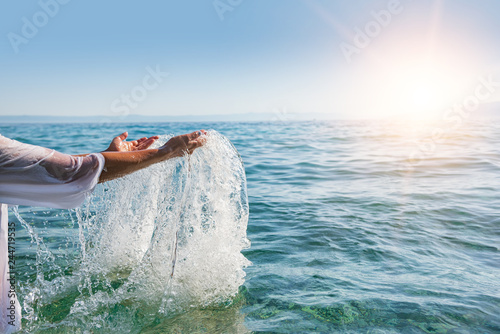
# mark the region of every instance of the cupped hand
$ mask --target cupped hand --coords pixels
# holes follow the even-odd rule
[[[132,151],[143,150],[148,148],[160,137],[154,136],[148,138],[144,137],[134,141],[125,141],[128,135],[128,132],[125,132],[120,135],[114,138],[106,151],[109,152],[127,152]]]
[[[196,148],[198,148],[204,145],[206,141],[206,136],[204,136],[208,133],[204,130],[200,130],[187,134],[177,136],[172,138],[164,145],[159,149],[169,155],[170,158],[183,156],[185,154],[192,154]]]

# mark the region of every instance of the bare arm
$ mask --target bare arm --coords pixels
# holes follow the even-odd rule
[[[104,169],[101,174],[99,180],[100,183],[112,180],[127,175],[156,163],[160,162],[169,158],[168,154],[164,154],[158,149],[150,149],[134,152],[101,152],[105,159],[105,164]]]
[[[204,130],[178,136],[172,138],[164,145],[157,149],[148,149],[123,152],[108,152],[110,151],[101,152],[105,159],[105,164],[104,169],[99,178],[100,183],[119,178],[162,161],[181,156],[187,153],[191,154],[196,148],[200,147],[204,144],[205,138],[201,136],[206,133]]]

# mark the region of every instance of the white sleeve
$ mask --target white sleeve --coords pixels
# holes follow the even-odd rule
[[[0,203],[58,208],[72,208],[81,205],[85,199],[93,190],[98,182],[101,173],[104,167],[104,157],[99,153],[81,157],[76,157],[38,146],[21,143],[7,138],[0,135]]]

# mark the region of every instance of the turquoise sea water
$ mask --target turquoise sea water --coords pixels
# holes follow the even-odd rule
[[[241,252],[252,263],[245,268],[246,276],[236,295],[228,299],[223,290],[240,284],[231,265],[244,265],[244,259],[238,258],[221,265],[218,276],[209,276],[205,265],[218,266],[217,254],[198,254],[197,262],[183,273],[185,282],[199,282],[214,291],[211,300],[197,294],[195,284],[192,291],[178,290],[168,297],[172,307],[152,308],[157,296],[140,299],[131,285],[117,300],[101,297],[126,285],[130,272],[117,270],[112,278],[95,277],[90,273],[73,284],[68,283],[86,262],[82,255],[82,244],[92,249],[92,219],[82,229],[80,216],[92,217],[110,212],[98,208],[117,203],[100,203],[118,198],[105,194],[116,190],[124,184],[99,185],[92,202],[94,206],[86,211],[19,207],[19,214],[26,223],[17,225],[18,286],[24,309],[23,326],[27,332],[54,333],[343,333],[500,333],[500,127],[492,123],[468,123],[455,130],[439,123],[343,122],[272,122],[263,123],[236,123],[94,124],[24,124],[0,125],[0,133],[7,137],[73,154],[104,150],[113,136],[127,130],[132,138],[160,134],[181,134],[202,128],[215,130],[230,139],[240,154],[246,171],[250,212],[246,234],[252,245]],[[139,207],[148,207],[150,192],[141,193],[140,205],[124,208],[120,215],[133,218]],[[111,248],[102,248],[106,265],[113,266],[122,259],[105,255]],[[203,242],[216,248],[221,241],[215,235]],[[147,294],[155,291],[154,282],[144,288]],[[442,134],[432,142],[429,138],[437,131]],[[131,241],[126,248],[133,253],[134,245]],[[172,173],[180,173],[179,168],[174,163]],[[196,245],[186,248],[195,254]],[[189,199],[169,198],[174,202]],[[19,221],[12,213],[10,219]]]

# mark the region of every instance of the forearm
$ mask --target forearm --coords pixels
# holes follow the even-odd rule
[[[104,169],[99,179],[100,183],[108,181],[125,176],[139,170],[150,166],[153,164],[166,160],[170,158],[169,152],[164,149],[148,149],[146,150],[128,152],[101,152],[101,153],[105,159],[105,164]]]
[[[99,179],[100,183],[119,178],[162,161],[192,153],[197,148],[202,146],[207,139],[201,136],[207,132],[202,130],[188,134],[177,136],[172,138],[164,145],[157,149],[138,149],[138,147],[150,146],[159,137],[142,138],[137,141],[129,142],[133,145],[125,148],[128,151],[123,151],[118,147],[117,151],[109,149],[101,153],[105,160],[104,168]],[[115,137],[114,141],[120,140],[122,141],[114,146],[123,145],[123,141],[126,137],[126,132],[119,137]],[[73,155],[79,157],[87,156],[87,154]]]

